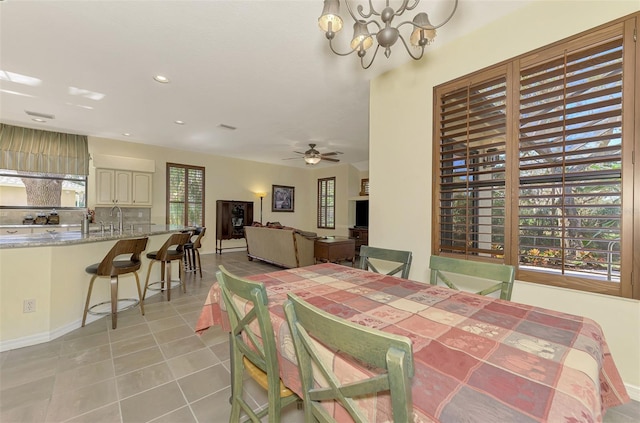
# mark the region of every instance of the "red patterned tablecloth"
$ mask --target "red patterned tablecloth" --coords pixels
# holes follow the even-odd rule
[[[300,385],[292,343],[282,307],[288,293],[293,292],[312,304],[333,314],[360,324],[409,337],[413,343],[415,374],[412,383],[415,422],[430,421],[453,422],[600,422],[607,408],[625,403],[629,398],[599,325],[590,319],[516,303],[452,290],[328,263],[252,276],[247,279],[265,283],[279,351],[282,378],[287,386],[299,393]],[[220,304],[219,285],[213,284],[195,330],[200,333],[214,324],[228,329],[226,314]],[[371,415],[373,421],[388,421],[388,401],[378,400]]]

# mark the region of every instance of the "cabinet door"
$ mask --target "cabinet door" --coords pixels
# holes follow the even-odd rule
[[[121,171],[117,170],[115,173],[115,181],[116,189],[115,202],[119,205],[127,205],[132,203],[132,172],[126,171]]]
[[[115,200],[115,174],[113,170],[105,169],[96,169],[96,204],[112,205]]]
[[[26,228],[4,228],[0,230],[0,235],[18,235],[31,234],[32,232],[32,228],[28,227]]]
[[[46,227],[35,227],[33,228],[32,229],[32,233],[36,234],[41,233],[58,234],[67,230],[59,227],[50,227],[52,228]]]
[[[132,204],[138,206],[152,206],[152,174],[148,173],[132,172]]]

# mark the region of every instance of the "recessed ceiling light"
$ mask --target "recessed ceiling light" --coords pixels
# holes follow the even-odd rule
[[[127,136],[127,137],[131,135],[130,133],[124,133],[121,135],[126,136]]]
[[[184,125],[185,123],[185,122],[181,120],[177,120],[173,123],[180,125]]]
[[[49,114],[38,112],[31,111],[25,110],[25,113],[30,116],[38,118],[49,119],[55,119],[55,117],[53,114]]]
[[[46,120],[41,118],[34,118],[31,120],[42,123],[46,122]]]
[[[152,78],[156,81],[160,83],[169,83],[170,81],[168,78],[168,77],[161,75],[156,75]]]

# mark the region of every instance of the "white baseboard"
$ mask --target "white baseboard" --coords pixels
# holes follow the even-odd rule
[[[81,319],[78,320],[65,325],[50,332],[43,332],[25,337],[8,340],[0,343],[0,352],[31,346],[51,341],[72,331],[81,327]],[[99,316],[88,316],[87,321],[89,323],[100,318]]]
[[[627,392],[632,400],[640,402],[640,386],[636,386],[628,384],[625,383],[625,387],[627,391]]]
[[[50,332],[43,332],[36,334],[0,342],[0,352],[36,345],[54,340],[81,327],[82,319],[77,319],[77,320],[56,329]],[[100,319],[106,318],[106,315],[96,315],[88,314],[86,325]],[[147,298],[159,294],[159,292],[151,292],[153,293],[148,293]]]

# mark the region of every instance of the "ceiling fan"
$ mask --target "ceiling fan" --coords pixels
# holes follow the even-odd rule
[[[338,162],[341,160],[330,156],[335,156],[339,154],[343,154],[342,152],[336,151],[325,153],[321,153],[315,149],[316,144],[310,143],[310,148],[304,152],[294,151],[294,152],[303,156],[305,163],[310,165],[314,165],[318,163],[322,160],[333,162]],[[288,158],[287,160],[292,158]]]

